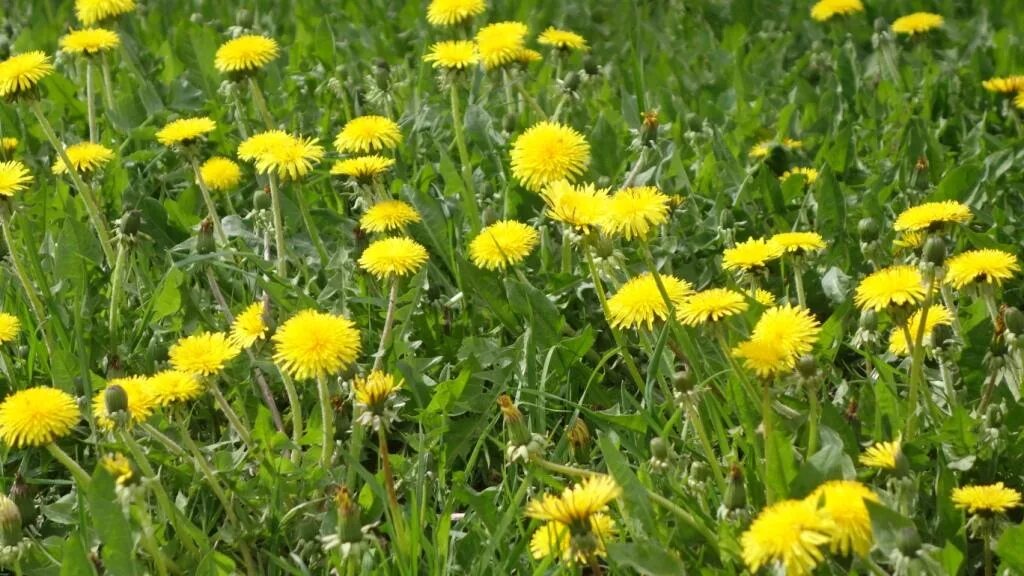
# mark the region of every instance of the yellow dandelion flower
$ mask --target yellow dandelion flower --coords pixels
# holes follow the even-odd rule
[[[972,216],[970,208],[963,204],[955,201],[943,201],[927,203],[907,209],[898,216],[894,224],[894,229],[898,232],[916,231],[929,229],[933,229],[944,224],[953,223],[964,223],[970,220]]]
[[[78,19],[85,25],[90,26],[101,21],[121,15],[135,10],[136,5],[134,0],[75,0],[75,12]]]
[[[486,227],[480,233],[470,244],[469,249],[471,259],[476,266],[489,270],[503,270],[508,266],[514,265],[522,261],[532,252],[539,242],[539,235],[535,229],[523,223],[511,220],[503,220]]]
[[[194,117],[177,119],[167,124],[155,134],[157,139],[163,146],[187,145],[192,144],[216,129],[216,123],[208,117]]]
[[[635,237],[644,238],[652,228],[663,224],[668,220],[670,198],[659,191],[658,187],[644,186],[623,189],[612,195],[606,207],[606,216],[598,223],[605,233],[611,235],[623,235],[628,241]]]
[[[1014,105],[1016,108],[1024,110],[1024,90],[1023,90],[1017,94],[1014,99]]]
[[[782,247],[764,238],[752,238],[737,244],[732,248],[726,249],[723,254],[722,267],[727,270],[740,270],[746,272],[755,271],[766,267],[768,263],[780,257],[783,253]]]
[[[876,443],[870,447],[859,457],[859,461],[862,465],[878,469],[887,470],[897,470],[899,459],[902,458],[902,450],[901,441],[898,439],[891,442],[880,442]]]
[[[225,366],[240,353],[240,349],[231,343],[227,335],[220,332],[214,333],[202,332],[178,340],[175,344],[171,346],[168,353],[171,366],[176,370],[191,374],[208,376],[219,373]]]
[[[1011,488],[1007,488],[1002,481],[991,485],[974,485],[956,488],[952,494],[953,503],[957,508],[964,509],[971,514],[991,515],[1004,513],[1007,511],[1021,506],[1021,493]]]
[[[0,437],[10,448],[35,447],[44,446],[68,435],[80,419],[79,409],[74,397],[64,391],[48,387],[36,387],[19,391],[7,396],[0,405]]]
[[[714,288],[692,294],[686,297],[677,308],[677,319],[685,325],[694,326],[716,322],[724,318],[744,312],[748,307],[746,297],[742,294],[726,288]]]
[[[377,203],[365,212],[360,221],[360,226],[363,230],[373,233],[381,233],[403,229],[409,224],[421,221],[421,217],[414,207],[405,202],[397,200],[386,200]]]
[[[264,302],[254,302],[246,308],[243,312],[236,316],[231,328],[229,339],[232,345],[239,348],[248,348],[252,346],[258,341],[264,339],[269,329],[264,320]]]
[[[24,190],[33,180],[32,176],[25,165],[21,162],[13,159],[12,161],[0,162],[0,196],[11,197],[16,193]]]
[[[820,0],[811,8],[811,17],[815,20],[823,22],[831,19],[836,16],[843,16],[863,12],[864,8],[863,3],[859,0]]]
[[[342,316],[310,310],[303,310],[292,317],[277,330],[272,338],[275,344],[273,359],[278,366],[292,377],[301,380],[330,376],[338,373],[352,364],[360,351],[360,334],[354,323]]]
[[[424,247],[410,238],[400,237],[394,237],[375,241],[366,248],[359,260],[359,266],[379,279],[404,276],[416,272],[428,258],[428,253]]]
[[[589,520],[592,515],[606,511],[609,504],[621,496],[621,489],[611,476],[601,475],[594,475],[573,486],[565,488],[560,495],[546,494],[540,498],[529,503],[526,509],[526,516],[545,521],[555,521],[572,527]]]
[[[187,402],[199,397],[204,391],[202,383],[195,375],[175,370],[164,370],[150,377],[146,385],[153,400],[158,406],[167,406],[182,402]]]
[[[114,152],[108,148],[100,144],[89,142],[83,142],[66,147],[66,154],[76,172],[83,174],[91,173],[105,165],[114,158]],[[63,159],[57,158],[52,167],[52,173],[59,175],[68,173]]]
[[[552,183],[562,180],[572,181],[585,171],[590,161],[590,147],[583,135],[572,128],[558,123],[542,121],[518,136],[513,143],[511,153],[511,163],[513,175],[524,187],[533,192],[539,192]]]
[[[0,153],[9,154],[15,151],[19,143],[19,139],[12,137],[2,137],[0,140]]]
[[[818,512],[816,505],[804,500],[786,500],[764,508],[741,538],[742,554],[744,561],[751,572],[755,573],[763,567],[774,564],[784,569],[787,576],[809,576],[818,564],[824,560],[824,554],[821,549],[830,542],[834,524],[828,517]]]
[[[785,171],[779,178],[780,182],[785,182],[792,177],[797,176],[801,176],[804,178],[805,184],[810,185],[815,183],[818,179],[820,174],[816,169],[808,167],[798,167]]]
[[[237,151],[238,157],[244,161],[251,162],[258,162],[267,154],[275,148],[285,145],[292,137],[284,131],[278,130],[270,130],[263,132],[257,133],[243,141],[238,147]]]
[[[202,164],[200,168],[200,173],[203,180],[210,189],[217,191],[225,191],[235,188],[239,183],[241,179],[241,170],[237,163],[227,158],[217,156],[209,159]]]
[[[239,73],[250,72],[260,69],[273,60],[279,55],[279,46],[276,40],[261,35],[244,35],[226,42],[219,47],[215,56],[215,68],[222,73]]]
[[[898,18],[893,22],[891,27],[893,32],[897,34],[902,34],[911,36],[941,28],[944,24],[944,19],[941,15],[925,12],[917,12]]]
[[[574,539],[569,526],[558,521],[548,521],[536,530],[530,540],[531,555],[536,559],[551,558],[569,563],[587,564],[591,558],[607,556],[607,545],[616,535],[615,522],[605,513],[596,513],[589,516],[584,542],[590,543],[591,549],[582,549]]]
[[[874,538],[871,521],[865,501],[879,502],[878,496],[869,488],[859,482],[846,480],[837,480],[824,483],[812,492],[806,499],[815,506],[832,521],[831,540],[829,545],[831,553],[847,556],[853,553],[860,557],[865,557],[869,554],[874,542]]]
[[[863,309],[873,309],[877,311],[881,311],[890,306],[905,306],[917,304],[925,298],[924,280],[916,267],[908,265],[897,265],[879,270],[866,277],[857,287],[854,300],[857,306]]]
[[[20,319],[15,316],[8,313],[0,313],[0,344],[10,342],[16,339],[20,333],[21,329],[21,324]]]
[[[123,454],[117,453],[104,455],[99,462],[103,468],[114,478],[117,485],[124,486],[130,483],[135,475],[130,462]]]
[[[766,310],[759,319],[751,333],[751,339],[772,342],[776,344],[792,358],[794,362],[800,356],[811,352],[817,341],[821,328],[820,324],[806,308],[787,304]]]
[[[548,186],[543,195],[547,208],[546,214],[553,219],[586,232],[592,227],[598,225],[606,215],[609,198],[606,189],[596,189],[593,184],[583,184],[574,186],[565,181],[558,181]]]
[[[749,152],[749,156],[760,159],[767,158],[770,154],[773,147],[779,146],[787,150],[793,150],[802,148],[804,142],[789,138],[785,138],[780,141],[768,140],[761,141],[755,144]]]
[[[512,61],[521,64],[528,64],[540,61],[543,59],[543,55],[537,51],[529,48],[522,47],[515,51],[512,57]]]
[[[504,65],[514,61],[518,53],[524,46],[525,38],[528,32],[527,26],[520,22],[509,21],[490,24],[480,29],[476,36],[478,51],[485,70],[490,70]]]
[[[135,425],[143,422],[149,418],[158,404],[151,393],[148,378],[139,376],[132,376],[109,380],[106,387],[117,386],[122,388],[127,398],[127,408],[128,418],[126,424]],[[107,390],[101,390],[95,394],[92,402],[93,414],[97,425],[102,429],[108,431],[113,430],[116,424],[107,409],[105,396]]]
[[[434,26],[452,26],[463,22],[484,12],[486,8],[485,0],[432,0],[427,9],[427,21]]]
[[[983,81],[983,87],[989,92],[1009,94],[1018,93],[1024,90],[1024,75],[1013,75],[1004,77],[996,77]]]
[[[958,289],[962,289],[968,285],[977,283],[1001,285],[1003,281],[1012,278],[1015,273],[1020,271],[1019,261],[1015,255],[1004,251],[993,249],[983,249],[970,251],[952,257],[947,262],[946,282]]]
[[[364,409],[375,413],[380,412],[386,403],[401,387],[401,382],[395,380],[394,376],[375,369],[366,378],[358,377],[354,379],[352,387],[356,403]]]
[[[463,70],[479,63],[480,58],[474,42],[465,40],[455,40],[438,42],[432,45],[428,54],[424,55],[423,60],[431,63],[434,69]]]
[[[922,231],[912,231],[899,234],[892,244],[897,251],[906,250],[915,250],[922,247],[927,237],[926,233]]]
[[[741,343],[732,350],[733,356],[744,361],[744,366],[762,378],[766,379],[792,371],[796,361],[792,355],[786,351],[779,342],[750,339]]]
[[[759,288],[755,290],[752,298],[762,306],[769,307],[775,306],[776,302],[775,296],[766,290]]]
[[[370,180],[383,174],[395,164],[395,160],[378,155],[367,155],[339,160],[335,162],[331,169],[331,174],[352,178],[365,181]]]
[[[120,38],[116,32],[100,28],[89,28],[71,32],[60,39],[59,45],[66,52],[74,54],[94,55],[118,47],[120,43]]]
[[[773,235],[769,240],[770,243],[774,243],[782,249],[784,253],[790,253],[801,254],[811,252],[816,252],[825,249],[826,244],[821,235],[815,232],[787,232]]]
[[[538,36],[538,43],[544,45],[553,47],[562,50],[585,50],[588,48],[586,40],[583,36],[571,31],[549,27]]]
[[[355,118],[347,122],[334,141],[334,145],[339,153],[364,153],[396,148],[402,141],[402,137],[398,124],[389,118],[376,115],[368,115]]]
[[[289,179],[296,180],[308,174],[324,155],[324,150],[317,139],[298,136],[286,135],[287,137],[278,139],[275,146],[265,149],[255,162],[255,166],[258,172],[265,174],[273,172],[283,179]]]
[[[934,305],[929,308],[929,312],[925,321],[925,342],[936,327],[942,325],[951,325],[953,318],[952,313],[943,305]],[[898,356],[908,356],[910,352],[905,333],[902,327],[892,329],[890,335],[889,352]],[[909,318],[907,327],[912,337],[916,337],[921,323],[921,310],[917,310]]]
[[[665,321],[669,316],[669,307],[659,289],[655,278],[650,274],[644,274],[628,281],[607,301],[609,317],[609,322],[613,328],[636,328],[643,325],[652,330],[655,321]],[[680,306],[688,295],[692,293],[692,287],[688,282],[669,275],[660,275],[663,286],[674,307]]]
[[[31,51],[25,53],[12,56],[0,63],[0,97],[12,98],[33,90],[41,80],[53,72],[54,68],[48,55],[41,51]]]

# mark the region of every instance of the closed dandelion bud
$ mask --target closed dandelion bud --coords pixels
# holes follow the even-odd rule
[[[905,526],[897,532],[896,539],[897,547],[904,556],[911,557],[915,557],[922,546],[922,542],[919,534],[916,528],[911,526]]]
[[[252,23],[252,14],[249,10],[242,8],[236,11],[236,25],[243,27],[250,27]]]
[[[1001,425],[1003,417],[1003,412],[1000,406],[995,404],[990,404],[986,410],[985,418],[990,428],[999,428]]]
[[[598,60],[592,55],[588,55],[584,58],[583,65],[583,69],[585,73],[589,76],[593,76],[597,75],[600,71],[600,65]]]
[[[510,441],[516,445],[520,445],[528,443],[530,439],[530,434],[527,428],[522,414],[512,401],[508,395],[503,394],[498,399],[499,406],[505,422],[506,429],[509,434]]]
[[[481,218],[483,226],[488,226],[495,223],[498,220],[499,216],[492,206],[488,206],[484,208],[481,214]]]
[[[389,87],[390,81],[390,67],[388,63],[382,59],[376,59],[374,62],[374,69],[373,74],[375,83],[378,89],[385,92]]]
[[[694,383],[693,372],[685,365],[673,375],[673,386],[677,392],[688,393],[693,389]]]
[[[114,384],[107,387],[104,393],[104,401],[106,410],[108,414],[113,415],[123,412],[127,412],[128,408],[128,399],[126,391],[120,385]]]
[[[860,328],[866,331],[876,331],[878,324],[877,312],[873,309],[868,308],[862,311],[860,315],[859,324]]]
[[[568,432],[568,440],[570,445],[573,450],[581,450],[589,447],[591,440],[589,429],[583,420],[579,418],[575,418],[573,422],[569,427]]]
[[[194,24],[202,24],[203,20],[203,15],[197,12],[195,12],[190,15],[190,22]]]
[[[255,210],[271,210],[272,200],[268,191],[264,188],[257,190],[253,197],[253,205]]]
[[[603,235],[593,237],[593,245],[599,258],[606,259],[613,256],[615,249],[615,244],[611,237]]]
[[[722,211],[719,219],[719,223],[721,228],[730,229],[734,228],[735,224],[735,217],[730,209],[726,209]]]
[[[654,437],[650,442],[651,458],[661,461],[667,461],[670,457],[670,451],[667,443],[662,437]]]
[[[858,223],[858,232],[861,243],[871,243],[878,239],[880,227],[878,222],[875,218],[869,217],[864,217]]]
[[[213,223],[211,219],[205,218],[200,224],[196,239],[196,251],[200,254],[209,254],[216,251],[216,243],[214,238]]]
[[[504,132],[509,133],[515,132],[517,128],[517,120],[515,114],[507,114],[503,117],[502,126]]]
[[[22,539],[22,519],[17,504],[5,495],[0,494],[0,546],[16,546]]]
[[[563,82],[563,86],[565,91],[570,92],[574,92],[578,90],[581,83],[581,79],[579,75],[575,72],[569,72],[566,76]]]
[[[1024,335],[1024,312],[1015,307],[1007,307],[1004,311],[1003,315],[1005,324],[1008,331],[1016,336],[1020,336]]]
[[[359,505],[352,497],[347,487],[343,486],[338,488],[335,494],[334,499],[339,515],[338,532],[341,542],[346,543],[354,543],[363,541],[361,510]]]
[[[142,213],[138,210],[129,210],[123,214],[120,220],[120,229],[122,234],[126,236],[134,236],[140,231],[142,220]]]
[[[31,485],[25,482],[23,477],[20,473],[16,473],[13,484],[10,489],[9,496],[15,503],[18,507],[22,520],[23,524],[32,524],[38,516],[38,508],[34,499],[34,490]]]
[[[816,359],[811,355],[802,355],[797,362],[797,369],[801,376],[807,379],[814,378],[818,373],[818,365]]]
[[[724,506],[729,510],[737,510],[747,507],[747,496],[745,486],[745,480],[741,469],[737,466],[733,466],[730,471],[727,485],[723,501]]]
[[[945,262],[947,254],[946,243],[941,237],[934,235],[928,238],[924,245],[922,252],[922,257],[924,261],[937,267],[941,267]]]
[[[6,35],[2,35],[4,36],[0,36],[0,59],[7,60],[10,56],[10,38]]]
[[[659,125],[659,117],[657,111],[649,111],[643,113],[643,116],[641,128],[641,139],[646,144],[650,144],[655,142],[657,138]]]
[[[950,325],[943,324],[935,327],[930,336],[930,341],[933,348],[940,350],[948,351],[955,343],[955,333]]]

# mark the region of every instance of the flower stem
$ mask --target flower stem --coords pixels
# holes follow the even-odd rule
[[[982,539],[983,537],[983,552],[984,556],[983,560],[984,564],[984,576],[994,576],[993,556],[991,546],[991,528],[986,528],[983,532]]]
[[[334,416],[333,406],[331,405],[327,378],[322,374],[317,374],[317,380],[318,390],[322,421],[322,442],[321,465],[325,473],[329,470],[333,457],[335,429],[333,416]]]
[[[208,215],[213,222],[214,230],[218,241],[223,244],[227,244],[227,237],[221,225],[221,220],[216,208],[212,195],[202,175],[198,160],[195,156],[190,154],[190,162],[194,171],[197,184],[201,192],[208,211]]]
[[[154,439],[164,445],[170,452],[179,457],[184,458],[190,456],[179,444],[150,424],[146,423],[139,424],[141,429]]]
[[[920,310],[920,316],[911,351],[912,365],[911,363],[910,386],[908,396],[908,411],[904,437],[908,442],[913,438],[915,431],[916,419],[919,391],[923,378],[924,347],[923,342],[927,324],[927,317],[934,297],[934,272],[925,273],[924,280],[927,286],[925,299]]]
[[[378,429],[379,453],[381,460],[381,469],[384,477],[385,485],[389,500],[396,523],[397,523],[401,509],[398,502],[393,472],[390,461],[389,452],[387,445],[386,433],[383,424]]]
[[[101,68],[104,85],[104,101],[108,112],[114,110],[113,95],[113,86],[110,71],[110,67],[108,62],[106,56],[103,56],[101,62]]]
[[[314,225],[302,188],[298,187],[295,191],[296,202],[308,234],[320,260],[320,267],[327,267],[329,259],[328,253],[316,227]]]
[[[26,274],[24,266],[13,242],[7,210],[7,207],[0,207],[0,227],[5,241],[15,274],[25,293],[49,354],[54,354],[57,349],[50,337],[44,321],[45,317],[43,304]]]
[[[116,349],[117,336],[116,336],[119,323],[119,301],[122,290],[122,284],[125,274],[125,263],[127,255],[127,242],[123,237],[118,240],[117,253],[111,278],[109,308],[108,313],[108,330],[112,346],[112,349]]]
[[[941,287],[941,293],[945,307],[948,309],[952,317],[952,326],[957,337],[962,338],[962,331],[959,319],[958,311],[955,305],[952,289],[949,284],[943,283]]]
[[[220,389],[216,378],[212,378],[208,387],[218,406],[228,419],[229,423],[249,450],[253,449],[252,440],[247,428],[241,421],[238,415],[230,405]]]
[[[91,58],[88,58],[86,62],[86,102],[88,121],[90,142],[95,143],[98,141],[98,132],[95,105],[93,74],[93,66]]]
[[[639,371],[629,351],[619,330],[613,327],[610,327],[615,342],[622,358],[632,379],[639,390],[645,390],[646,388],[644,380]],[[600,301],[602,309],[606,319],[612,318],[611,317],[603,284],[597,271],[592,252],[591,247],[585,247],[584,251],[590,274]]]
[[[48,452],[70,472],[80,489],[85,490],[91,485],[91,479],[87,472],[72,458],[56,444],[51,442],[45,446]]]
[[[794,261],[792,266],[794,277],[794,284],[796,289],[798,305],[806,309],[807,303],[803,278],[803,267],[798,261]]]
[[[276,251],[276,271],[283,281],[287,273],[287,267],[283,218],[280,193],[276,177],[273,173],[268,173],[268,179],[271,193]]]
[[[288,399],[292,417],[292,439],[297,448],[293,455],[297,457],[299,453],[298,447],[300,446],[303,433],[303,420],[301,402],[293,381],[289,375],[283,370],[279,370],[286,392]]]
[[[153,533],[154,531],[152,522],[147,511],[140,506],[131,506],[132,516],[140,526],[141,542],[143,547],[153,560],[156,570],[158,576],[166,576],[167,572],[167,565],[168,560],[165,556],[163,552],[157,544]]]
[[[705,453],[705,457],[710,465],[716,484],[718,487],[720,494],[724,495],[726,488],[724,475],[717,456],[710,441],[710,438],[704,425],[700,413],[691,397],[687,394],[682,401],[686,409],[688,417],[693,424],[702,447]]]
[[[460,107],[460,100],[457,83],[452,83],[450,93],[451,108],[454,136],[460,159],[462,177],[464,181],[464,187],[462,191],[462,199],[463,209],[470,221],[471,228],[474,233],[480,229],[481,225],[477,202],[471,158],[466,144],[463,123],[463,117]]]
[[[646,162],[647,147],[641,148],[641,149],[636,162],[630,172],[628,173],[623,182],[622,188],[628,188],[632,186],[641,169],[642,169]]]
[[[819,387],[815,384],[810,384],[807,389],[807,393],[809,402],[808,421],[808,438],[806,458],[809,458],[817,452],[819,438],[818,427],[818,423],[820,411],[819,404]]]
[[[274,126],[273,119],[269,111],[265,97],[259,85],[256,81],[255,78],[250,76],[249,80],[250,90],[253,97],[253,100],[266,126],[267,130],[272,130]]]
[[[776,469],[776,464],[773,460],[773,451],[771,447],[771,438],[773,433],[772,416],[772,403],[771,388],[768,382],[763,382],[761,394],[762,423],[764,436],[765,454],[765,479],[766,499],[769,504],[775,502],[775,495],[771,487],[771,483],[769,479]]]
[[[392,278],[387,307],[385,321],[381,334],[381,337],[377,352],[374,359],[373,370],[379,370],[383,364],[385,354],[393,329],[397,304],[399,277]]]
[[[572,250],[571,231],[569,227],[565,227],[562,237],[561,254],[561,263],[560,272],[564,275],[570,274],[572,269]]]

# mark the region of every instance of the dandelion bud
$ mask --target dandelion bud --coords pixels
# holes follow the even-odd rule
[[[520,445],[529,442],[530,434],[527,428],[522,414],[512,401],[508,395],[503,394],[498,399],[499,406],[502,413],[511,442]]]
[[[650,442],[651,458],[660,461],[667,461],[670,457],[670,451],[667,443],[662,437],[654,437]]]
[[[615,248],[615,244],[612,238],[603,234],[598,236],[593,237],[593,245],[599,258],[604,259],[611,258],[614,254]]]
[[[213,221],[209,218],[205,218],[200,224],[196,239],[196,250],[198,254],[209,254],[216,251],[216,243],[214,237]]]
[[[797,369],[801,376],[807,379],[815,378],[818,374],[818,365],[816,360],[813,355],[806,354],[800,357],[797,363]]]
[[[7,60],[10,56],[10,40],[8,35],[4,34],[5,35],[0,36],[0,59]]]
[[[503,118],[502,126],[504,132],[508,133],[512,133],[516,131],[517,127],[517,117],[513,114],[506,114]]]
[[[858,232],[861,243],[871,243],[878,239],[879,233],[879,225],[877,220],[871,217],[864,217],[858,223]]]
[[[922,546],[922,542],[919,534],[916,528],[912,526],[905,526],[898,531],[896,537],[897,547],[904,556],[911,557],[915,557]]]
[[[924,245],[922,252],[922,257],[923,261],[936,267],[940,267],[945,263],[947,252],[945,241],[941,237],[933,235],[928,238]]]
[[[5,495],[0,494],[0,546],[16,546],[22,539],[22,519],[17,504]]]
[[[952,348],[955,343],[955,335],[951,326],[946,324],[936,325],[930,335],[930,342],[932,347],[937,350],[948,351]]]
[[[120,219],[120,230],[123,235],[131,237],[135,236],[140,231],[142,220],[142,215],[141,211],[133,209],[125,212]]]
[[[373,72],[374,81],[378,89],[382,91],[388,90],[390,83],[390,65],[384,60],[379,58],[374,61]]]
[[[868,308],[862,311],[860,315],[859,324],[860,328],[866,331],[876,331],[878,324],[877,312],[873,309]]]
[[[363,541],[361,510],[359,505],[352,497],[347,487],[341,485],[335,493],[334,500],[339,514],[338,532],[342,543],[354,543]]]
[[[726,489],[723,502],[724,506],[729,510],[737,510],[747,507],[747,497],[744,478],[742,470],[739,466],[733,465],[730,470]]]
[[[18,507],[23,524],[32,524],[38,516],[38,509],[34,497],[35,490],[29,484],[25,482],[24,478],[20,473],[16,473],[8,496],[13,500]]]
[[[241,8],[236,11],[236,24],[241,27],[250,27],[252,23],[252,14],[248,9]]]
[[[659,125],[658,111],[649,111],[643,113],[643,116],[641,130],[641,139],[644,144],[651,144],[655,142],[657,138]]]
[[[1008,331],[1016,336],[1024,336],[1024,312],[1015,307],[1007,307],[1003,313],[1004,320],[1006,328]]]
[[[268,191],[264,188],[257,190],[253,197],[253,205],[255,210],[270,210],[272,202]]]
[[[575,450],[583,449],[589,446],[591,439],[589,429],[583,420],[577,417],[569,427],[567,433],[570,446]]]
[[[721,228],[726,229],[731,229],[735,227],[735,217],[730,209],[726,209],[722,211],[719,220],[719,224]]]
[[[588,55],[584,58],[583,65],[583,69],[585,73],[589,76],[593,76],[597,75],[600,71],[600,65],[597,59],[592,55]]]
[[[481,218],[483,226],[488,226],[495,223],[499,218],[499,216],[492,206],[488,206],[484,208],[481,214]]]
[[[574,92],[578,90],[581,84],[581,79],[578,73],[574,72],[569,72],[566,76],[563,81],[563,87],[566,92]]]
[[[685,393],[692,391],[694,384],[694,379],[692,371],[685,363],[673,376],[673,386],[678,392]]]
[[[127,412],[128,408],[128,397],[124,388],[116,384],[107,387],[104,393],[104,401],[106,410],[109,415],[113,416],[119,413]]]

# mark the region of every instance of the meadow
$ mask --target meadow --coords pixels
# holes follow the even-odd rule
[[[0,572],[21,575],[589,574],[1024,575],[1024,403],[1024,295],[1019,257],[1024,242],[1024,4],[1018,0],[416,0],[4,0],[0,13]]]

